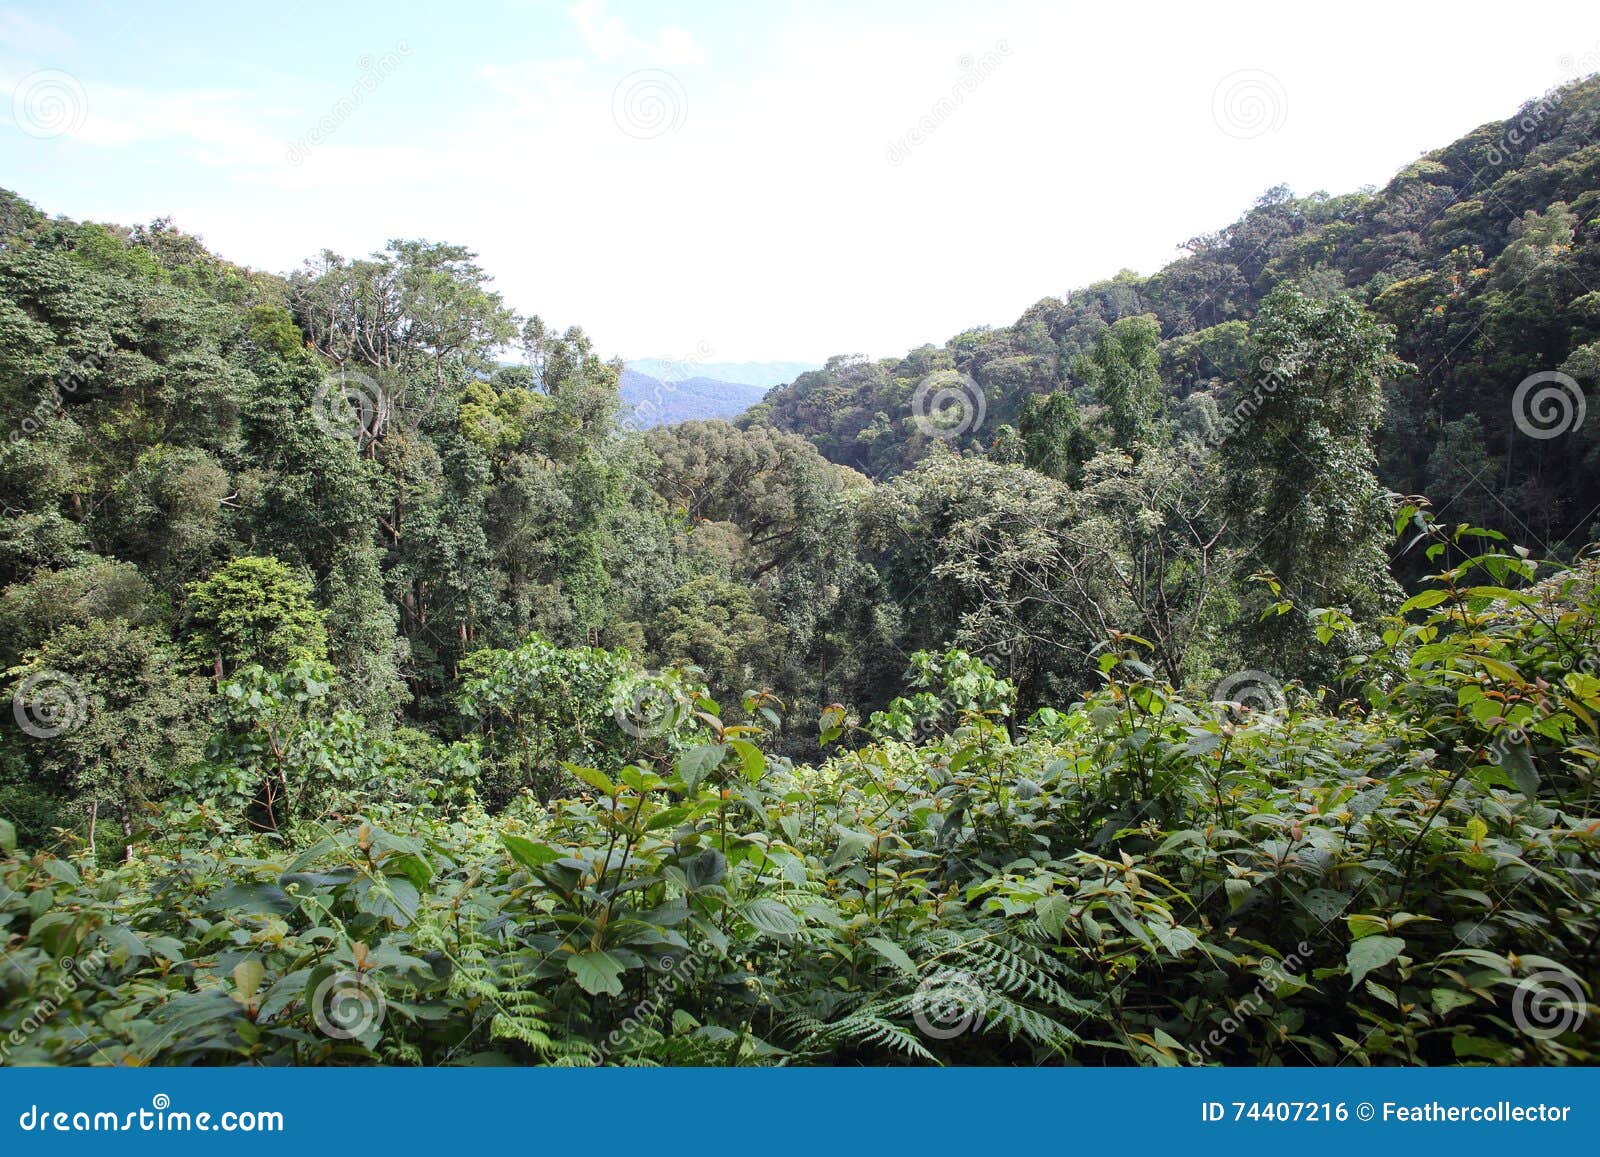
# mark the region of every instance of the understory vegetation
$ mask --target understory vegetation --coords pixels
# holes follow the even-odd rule
[[[1585,401],[1600,364],[1600,80],[1589,78],[1414,164],[1382,192],[1297,199],[1282,191],[1151,279],[1127,275],[897,360],[834,359],[738,418],[629,430],[611,364],[583,331],[513,314],[465,248],[404,239],[365,259],[326,253],[286,278],[229,264],[165,220],[133,228],[55,218],[0,190],[0,686],[0,1062],[15,1064],[1068,1064],[1579,1064],[1599,1062],[1600,623],[1597,444]]]
[[[88,852],[14,861],[5,868],[0,918],[12,944],[6,986],[13,1028],[29,994],[51,994],[52,1011],[9,1059],[63,1063],[1118,1063],[1581,1063],[1595,1059],[1595,1033],[1567,1015],[1597,981],[1596,804],[1600,563],[1590,562],[1517,592],[1499,582],[1535,578],[1533,563],[1512,551],[1463,558],[1383,628],[1382,643],[1347,672],[1361,695],[1334,708],[1299,686],[1274,710],[1179,695],[1144,664],[1144,642],[1127,636],[1100,652],[1104,686],[1069,709],[1014,719],[1015,688],[961,650],[917,656],[911,694],[854,728],[833,711],[820,724],[840,750],[815,768],[764,753],[761,725],[731,725],[685,673],[653,683],[655,734],[566,766],[582,790],[544,805],[525,794],[491,815],[445,759],[408,769],[402,751],[320,706],[326,689],[307,674],[276,683],[255,672],[225,687],[239,738],[225,765],[242,773],[233,796],[201,792],[167,811],[132,861],[100,866]],[[564,682],[601,669],[622,682],[574,705],[605,713],[637,700],[638,681],[586,652],[544,649],[536,662]],[[243,821],[280,748],[295,765],[277,834],[251,833]],[[1567,991],[1556,1034],[1529,1033],[1528,984]]]

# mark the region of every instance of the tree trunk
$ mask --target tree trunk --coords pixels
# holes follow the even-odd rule
[[[118,811],[124,838],[124,862],[132,862],[132,835],[131,812],[127,796],[123,795],[119,799]]]

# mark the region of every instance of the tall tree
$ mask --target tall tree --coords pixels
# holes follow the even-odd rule
[[[1278,580],[1291,601],[1301,608],[1338,607],[1358,620],[1373,620],[1398,591],[1388,572],[1386,546],[1392,531],[1387,491],[1378,481],[1372,441],[1382,413],[1382,376],[1402,368],[1391,351],[1393,328],[1375,319],[1347,294],[1319,300],[1286,286],[1271,294],[1251,328],[1252,372],[1231,406],[1231,432],[1224,445],[1234,507],[1247,513],[1246,547]]]
[[[1136,456],[1142,444],[1154,437],[1156,419],[1162,408],[1160,369],[1160,325],[1154,314],[1121,318],[1101,333],[1091,353],[1079,359],[1075,367],[1105,407],[1104,420],[1114,445]]]

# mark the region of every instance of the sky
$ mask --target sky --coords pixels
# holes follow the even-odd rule
[[[965,2],[744,3],[480,2],[407,6],[291,0],[272,5],[1,3],[0,182],[50,214],[131,224],[168,216],[229,260],[285,274],[325,249],[357,257],[398,236],[462,243],[475,250],[510,305],[560,326],[581,324],[604,355],[714,361],[896,355],[979,324],[1006,325],[1033,303],[1130,268],[1148,274],[1178,255],[1182,240],[1229,224],[1269,187],[1284,183],[1300,194],[1380,185],[1412,159],[1580,74],[1600,70],[1600,6],[1547,1],[1525,20],[1498,4],[1492,22],[1461,7],[1348,2],[1336,6]]]

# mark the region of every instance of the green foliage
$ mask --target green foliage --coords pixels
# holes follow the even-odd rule
[[[466,248],[405,240],[358,261],[327,254],[286,280],[229,265],[165,220],[131,228],[48,218],[9,193],[0,204],[0,666],[19,713],[0,713],[2,1037],[31,1024],[8,1060],[113,1063],[1593,1063],[1597,561],[1581,552],[1599,495],[1592,421],[1553,439],[1531,435],[1510,404],[1518,382],[1555,369],[1589,389],[1600,367],[1600,173],[1590,138],[1600,84],[1591,78],[1421,159],[1376,193],[1296,198],[1281,188],[1150,278],[1128,273],[897,359],[833,358],[737,419],[627,430],[617,375],[582,329],[512,315]],[[931,432],[914,411],[932,384],[981,393],[965,427]],[[1526,1005],[1553,992],[1563,1030],[1527,1033]],[[1547,544],[1548,564],[1502,544],[1496,523]],[[1244,676],[1276,692],[1255,708],[1232,702]],[[346,1032],[327,1017],[353,1004],[381,1010]]]
[[[1381,377],[1400,368],[1389,349],[1392,333],[1345,294],[1321,301],[1291,289],[1280,289],[1267,299],[1252,329],[1251,352],[1255,367],[1247,383],[1248,394],[1234,404],[1224,448],[1231,504],[1246,510],[1255,555],[1291,600],[1304,606],[1333,607],[1361,622],[1370,622],[1399,593],[1389,574],[1385,546],[1390,536],[1390,498],[1376,479],[1371,439],[1382,412]],[[1262,636],[1278,669],[1303,669],[1287,657],[1305,647],[1310,630],[1296,617],[1275,617],[1250,633]]]
[[[1091,353],[1079,359],[1076,370],[1105,408],[1105,421],[1112,443],[1132,454],[1155,433],[1155,420],[1161,406],[1160,353],[1161,326],[1154,315],[1121,318],[1100,334]]]
[[[462,714],[480,726],[484,750],[482,789],[487,799],[501,804],[526,790],[545,800],[572,784],[566,770],[573,763],[607,762],[671,745],[685,728],[696,688],[681,672],[669,672],[642,680],[625,651],[590,648],[559,648],[534,635],[519,648],[477,651],[462,663],[459,704]]]
[[[118,1064],[207,1062],[661,1064],[888,1063],[1088,1064],[1587,1063],[1600,1046],[1594,1017],[1578,1015],[1594,994],[1595,768],[1600,762],[1600,682],[1561,661],[1600,645],[1596,562],[1519,590],[1498,582],[1537,577],[1522,555],[1489,552],[1453,564],[1351,674],[1368,685],[1359,708],[1329,715],[1309,696],[1261,713],[1183,695],[1109,651],[1105,686],[1068,710],[1041,712],[1018,739],[1002,726],[1014,692],[967,654],[917,655],[913,680],[935,698],[942,724],[913,744],[889,734],[814,768],[764,756],[754,727],[728,726],[701,700],[696,743],[647,767],[614,754],[572,769],[585,793],[502,813],[370,802],[362,814],[307,820],[266,836],[239,835],[211,806],[175,805],[138,857],[120,869],[43,855],[6,861],[0,915],[10,951],[6,1029],[28,1014],[31,992],[64,994],[8,1060]],[[272,685],[255,673],[237,683],[231,701],[255,701],[268,734],[319,696],[310,674]],[[1568,1010],[1556,1031],[1525,1032],[1529,985],[1562,986]],[[330,1026],[332,984],[364,1010]],[[95,983],[63,984],[67,957],[95,969]],[[1462,541],[1430,530],[1430,547]]]
[[[27,742],[32,756],[33,781],[89,819],[91,854],[94,846],[95,819],[102,813],[119,821],[120,851],[131,852],[135,825],[145,808],[173,791],[173,773],[197,755],[202,733],[197,714],[200,680],[183,673],[174,648],[161,629],[111,619],[64,625],[7,674],[14,681],[11,693],[18,720],[31,713],[41,725]],[[54,700],[54,715],[31,704]]]
[[[1020,427],[1025,463],[1031,468],[1076,488],[1081,484],[1084,466],[1094,453],[1094,440],[1084,428],[1078,410],[1069,394],[1053,393],[1029,398],[1024,406]]]
[[[1129,273],[1036,303],[1011,325],[959,333],[940,350],[928,347],[872,364],[843,357],[772,392],[761,407],[769,422],[810,439],[827,458],[881,478],[909,470],[935,450],[906,419],[915,383],[945,364],[976,381],[987,402],[987,425],[961,446],[991,443],[1044,395],[1071,394],[1094,429],[1096,353],[1118,368],[1131,365],[1106,343],[1107,330],[1152,315],[1159,323],[1161,392],[1170,413],[1177,398],[1231,411],[1257,380],[1247,333],[1274,292],[1288,286],[1318,299],[1345,291],[1395,329],[1394,350],[1416,369],[1386,385],[1388,415],[1377,439],[1375,473],[1387,491],[1486,504],[1490,517],[1480,523],[1527,538],[1530,533],[1568,559],[1588,541],[1600,491],[1592,421],[1553,440],[1530,434],[1516,420],[1512,402],[1518,384],[1534,373],[1558,370],[1572,376],[1594,410],[1600,319],[1592,290],[1600,281],[1600,171],[1591,133],[1600,105],[1600,77],[1570,82],[1420,159],[1376,192],[1295,197],[1285,188],[1270,189],[1238,222],[1186,242],[1187,255],[1146,278]],[[1478,476],[1460,493],[1449,430],[1468,414],[1480,421],[1483,453],[1502,462],[1504,470]],[[1116,443],[1128,451],[1146,408],[1123,404],[1142,390],[1114,385],[1105,425],[1122,427]],[[1028,461],[1054,476],[1071,478],[1041,455]]]
[[[213,666],[218,675],[246,665],[261,665],[276,669],[296,663],[321,661],[327,658],[327,636],[322,613],[313,605],[311,585],[275,557],[242,557],[229,562],[208,579],[189,588],[186,608],[189,625],[188,653],[196,660]]]

